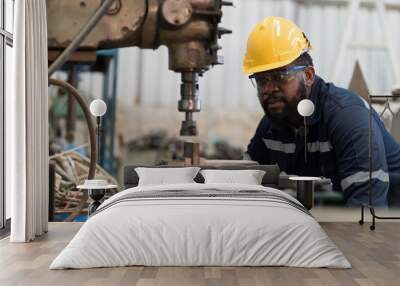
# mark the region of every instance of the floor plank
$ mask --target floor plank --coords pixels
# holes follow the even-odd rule
[[[369,231],[369,223],[361,226],[356,222],[324,222],[320,224],[332,239],[343,252],[352,264],[353,269],[317,269],[277,267],[128,267],[75,270],[65,270],[49,271],[48,267],[57,254],[61,251],[80,228],[81,223],[49,223],[49,233],[31,243],[9,243],[8,238],[0,240],[0,286],[35,285],[74,285],[125,285],[148,286],[179,286],[183,285],[206,286],[226,285],[231,286],[299,285],[311,286],[328,285],[345,285],[354,286],[361,285],[390,286],[399,285],[398,276],[400,272],[400,222],[385,222],[379,221],[376,231]]]

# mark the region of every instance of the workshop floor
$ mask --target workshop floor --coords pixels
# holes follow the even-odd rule
[[[322,226],[352,264],[353,268],[348,270],[338,269],[314,269],[279,267],[131,267],[99,269],[50,271],[48,266],[58,253],[63,249],[83,223],[49,223],[49,233],[29,244],[9,244],[9,238],[0,239],[0,286],[33,285],[131,285],[142,286],[165,285],[171,286],[186,285],[241,285],[245,286],[264,285],[399,285],[398,276],[400,272],[400,222],[378,221],[376,231],[369,231],[369,222],[361,226],[357,223],[359,214],[358,210],[327,208],[317,208],[313,210],[315,217],[321,221],[336,216],[337,222],[321,222]]]

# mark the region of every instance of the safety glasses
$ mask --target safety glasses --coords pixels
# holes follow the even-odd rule
[[[292,66],[292,67],[285,69],[270,71],[261,74],[253,75],[249,76],[250,80],[254,88],[260,87],[264,87],[270,83],[274,83],[278,85],[278,86],[282,86],[286,84],[293,79],[294,79],[295,75],[296,72],[304,70],[308,66]]]

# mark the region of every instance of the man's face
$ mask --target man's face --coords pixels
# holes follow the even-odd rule
[[[297,110],[297,105],[300,100],[307,98],[307,91],[304,72],[305,66],[292,66],[257,74],[254,77],[257,85],[258,95],[261,105],[265,112],[265,113],[271,120],[280,122],[289,120],[294,121],[299,117]]]

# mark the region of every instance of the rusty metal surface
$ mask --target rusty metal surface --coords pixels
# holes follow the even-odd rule
[[[162,4],[161,9],[161,13],[166,24],[177,27],[185,25],[189,21],[192,16],[193,8],[189,0],[165,0]]]
[[[81,49],[93,49],[110,48],[131,46],[135,43],[139,42],[140,36],[140,29],[144,20],[146,8],[146,0],[121,0],[121,7],[118,13],[113,15],[105,15],[93,30],[86,38],[80,46]],[[78,1],[62,0],[47,0],[48,30],[48,44],[50,49],[62,49],[66,47],[89,19],[92,14],[101,4],[101,0],[82,0]]]
[[[207,70],[211,65],[220,63],[217,53],[219,47],[217,43],[219,37],[229,31],[218,27],[222,14],[222,1],[218,0],[119,0],[111,7],[114,13],[107,13],[81,44],[78,50],[94,50],[108,48],[117,48],[131,46],[155,49],[164,44],[169,50],[169,68],[177,72],[195,71],[201,73]],[[82,0],[78,1],[62,0],[47,0],[48,28],[48,42],[49,50],[58,50],[65,49],[78,33],[102,2],[102,0]]]
[[[94,63],[96,60],[96,52],[94,51],[77,51],[73,53],[72,53],[68,61],[71,63],[89,63],[87,64]],[[60,50],[49,50],[48,53],[48,62],[50,63],[54,61],[60,55],[62,51]]]
[[[140,47],[145,48],[152,48],[156,46],[155,42],[156,40],[156,36],[159,26],[159,16],[158,18],[159,1],[157,0],[148,0],[147,3],[146,17],[142,27],[140,43]],[[133,44],[137,46],[137,43]]]

